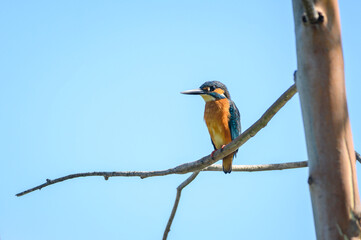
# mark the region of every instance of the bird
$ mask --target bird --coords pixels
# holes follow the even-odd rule
[[[238,109],[233,101],[227,88],[224,84],[218,81],[207,81],[201,85],[199,89],[194,89],[181,92],[182,94],[195,95],[199,95],[204,99],[205,103],[204,119],[208,129],[214,149],[211,155],[218,149],[224,149],[222,148],[240,135],[241,131],[240,114]],[[238,150],[223,158],[223,172],[226,174],[231,172],[233,159]]]

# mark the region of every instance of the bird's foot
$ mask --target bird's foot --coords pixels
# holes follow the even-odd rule
[[[214,159],[214,153],[219,149],[214,149],[216,150],[212,151],[211,156],[212,159]],[[221,153],[223,150],[223,148],[227,145],[222,145],[220,149]]]
[[[213,152],[212,150],[211,157],[213,160],[214,158],[214,154],[217,150],[216,148]]]

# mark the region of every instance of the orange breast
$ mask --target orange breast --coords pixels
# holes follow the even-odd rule
[[[206,102],[204,117],[209,133],[214,144],[218,150],[222,145],[225,145],[231,142],[231,135],[228,122],[229,122],[229,103],[227,99],[221,99],[219,100]]]

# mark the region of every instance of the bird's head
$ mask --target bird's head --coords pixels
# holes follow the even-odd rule
[[[230,95],[228,91],[226,86],[222,83],[218,81],[208,81],[203,84],[198,89],[188,90],[180,93],[183,93],[181,94],[197,95],[201,95],[202,97],[206,102],[213,101],[221,99],[226,99],[224,98],[230,99]]]

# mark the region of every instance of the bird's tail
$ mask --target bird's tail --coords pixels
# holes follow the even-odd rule
[[[231,154],[227,156],[228,157],[223,158],[223,170],[225,174],[230,173],[231,173],[232,169],[232,163],[234,155],[234,153]]]

